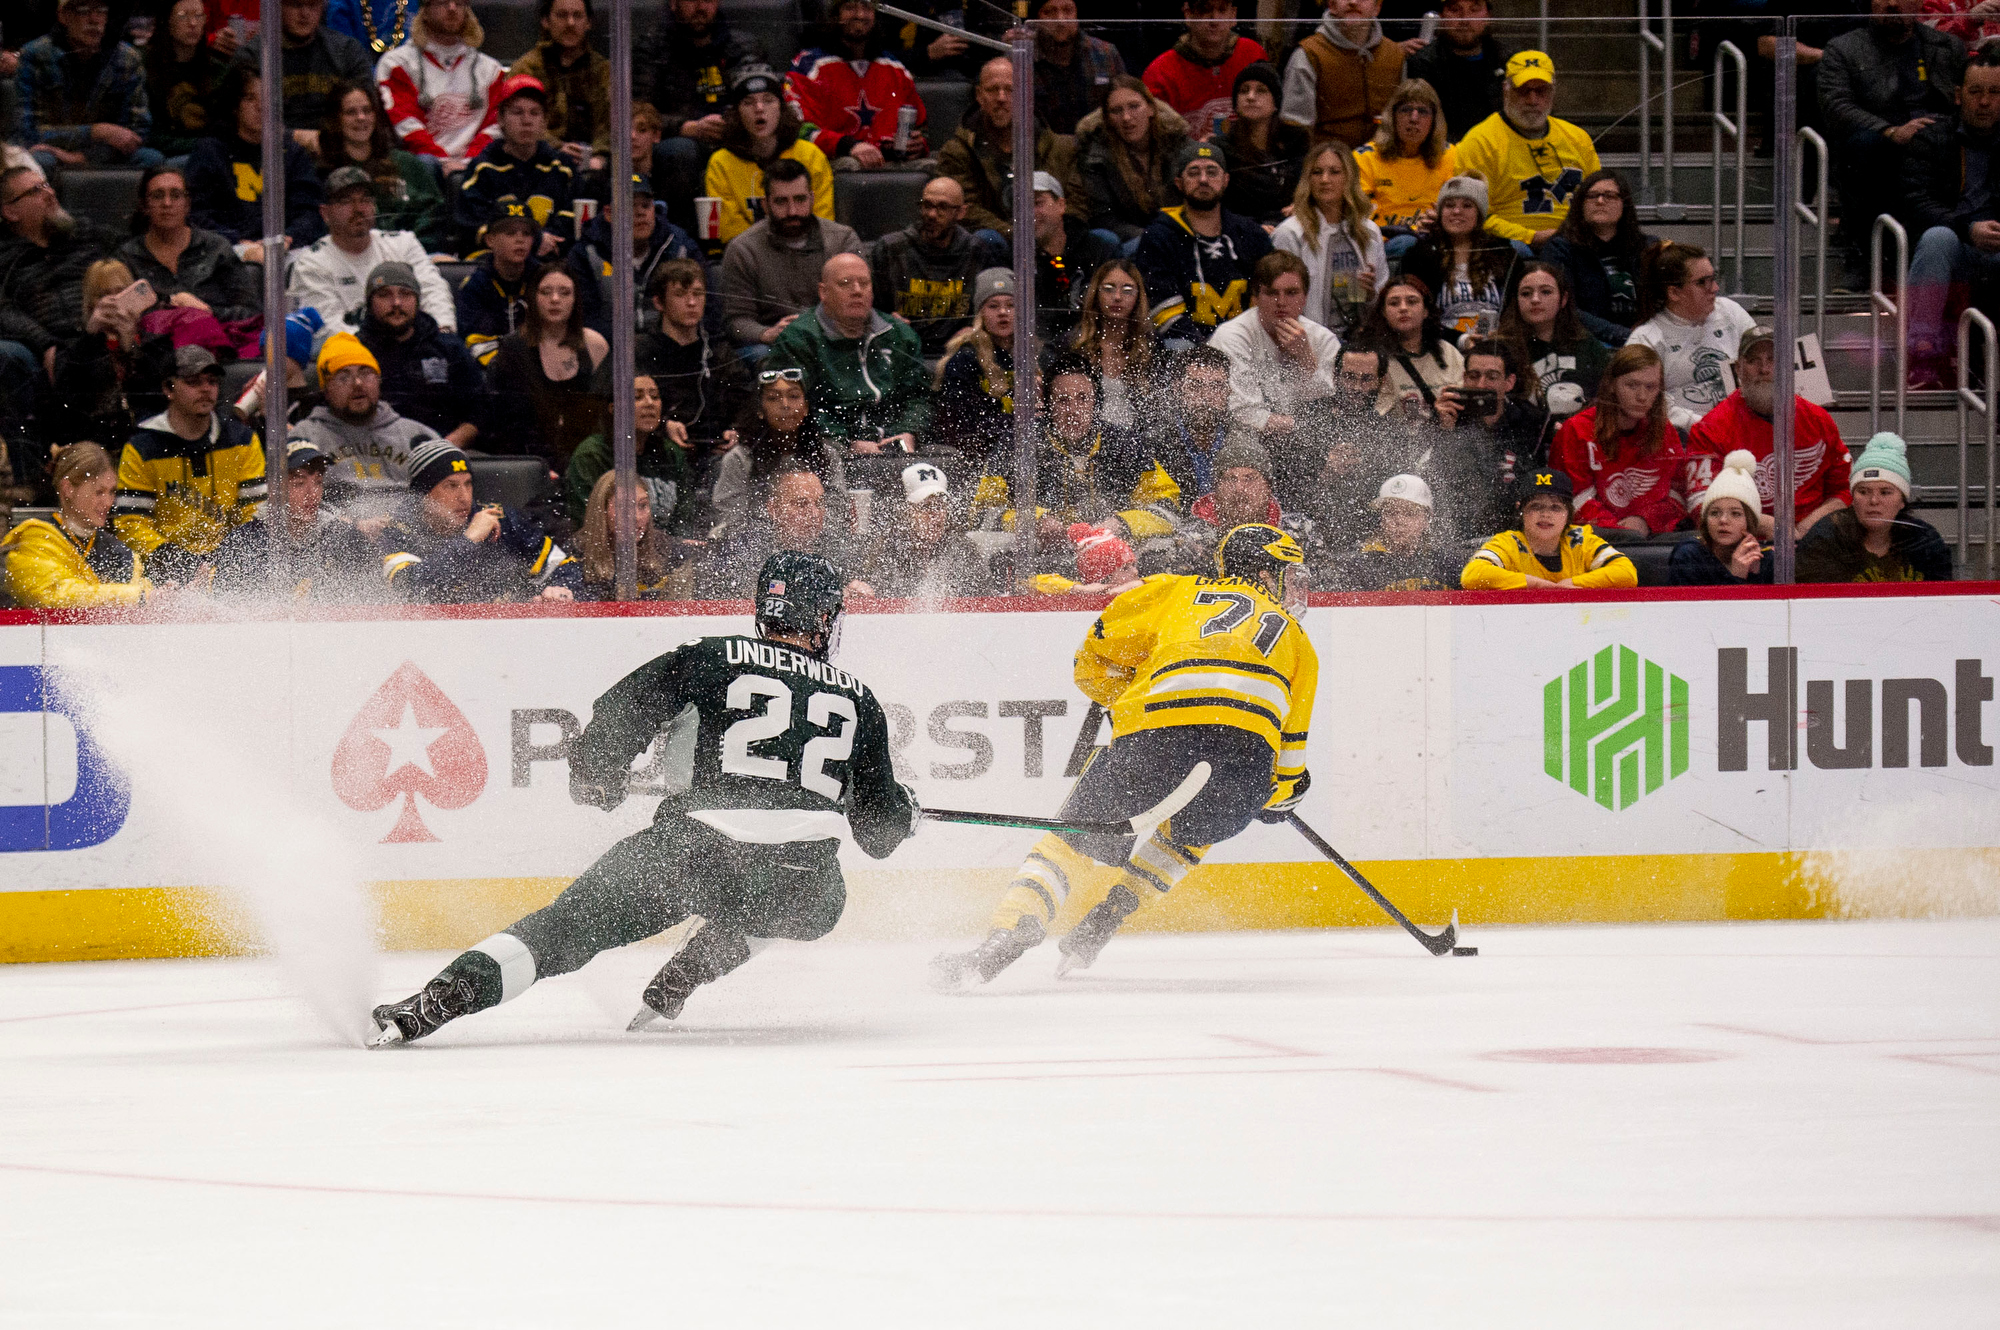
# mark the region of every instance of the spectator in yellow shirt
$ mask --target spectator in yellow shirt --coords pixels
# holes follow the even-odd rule
[[[1585,177],[1599,170],[1601,162],[1588,134],[1576,125],[1553,116],[1555,66],[1546,52],[1529,50],[1508,59],[1503,89],[1503,109],[1473,128],[1457,145],[1459,172],[1483,174],[1490,194],[1486,231],[1523,249],[1547,242],[1562,225]]]
[[[1362,193],[1373,202],[1373,218],[1382,230],[1388,258],[1396,261],[1415,244],[1421,231],[1433,223],[1439,190],[1445,181],[1458,174],[1457,149],[1446,141],[1446,119],[1437,92],[1423,79],[1407,79],[1398,86],[1372,140],[1355,153]]]
[[[117,470],[104,447],[84,441],[62,449],[50,469],[60,508],[49,520],[30,519],[19,524],[0,545],[5,554],[6,587],[15,604],[26,609],[89,608],[138,605],[154,590],[132,550],[106,528],[117,490]]]
[[[1518,485],[1519,521],[1516,528],[1494,535],[1469,560],[1459,576],[1465,590],[1570,590],[1634,587],[1638,577],[1632,561],[1586,526],[1570,525],[1573,484],[1561,469],[1541,469],[1524,474]]]

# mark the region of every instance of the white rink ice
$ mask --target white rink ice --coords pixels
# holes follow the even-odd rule
[[[1395,931],[1120,937],[1086,977],[1057,984],[1047,947],[987,989],[948,999],[921,988],[927,944],[780,946],[694,1000],[679,1032],[626,1036],[621,1027],[661,950],[632,948],[411,1048],[372,1053],[337,1045],[263,960],[0,966],[0,1323],[10,1327],[1169,1326],[1963,1327],[2000,1325],[2000,920],[1469,930],[1480,958],[1431,960]],[[381,996],[408,993],[446,957],[383,957]]]

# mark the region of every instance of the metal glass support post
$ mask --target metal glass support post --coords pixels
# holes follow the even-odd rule
[[[1640,112],[1638,118],[1640,170],[1640,205],[1649,207],[1654,204],[1653,165],[1651,131],[1653,110],[1652,99],[1651,56],[1654,51],[1666,52],[1665,42],[1652,30],[1649,0],[1639,0],[1638,6],[1640,42],[1638,51],[1640,95]],[[1671,60],[1667,60],[1669,83]]]
[[[1799,317],[1795,255],[1799,216],[1794,208],[1775,209],[1773,232],[1774,260],[1773,319],[1775,366],[1773,429],[1774,459],[1777,465],[1776,500],[1773,505],[1774,547],[1773,581],[1784,586],[1795,582],[1795,503],[1796,477],[1794,381]],[[1798,147],[1793,131],[1796,111],[1795,20],[1788,18],[1783,32],[1776,39],[1774,103],[1774,176],[1791,199],[1797,200]],[[1739,279],[1742,273],[1742,255],[1739,247]]]
[[[1880,432],[1881,315],[1893,317],[1895,334],[1895,433],[1906,438],[1905,422],[1906,414],[1908,333],[1907,322],[1908,240],[1904,226],[1887,213],[1878,215],[1871,230],[1869,279],[1870,345],[1870,433]],[[1886,230],[1895,240],[1896,261],[1894,270],[1896,297],[1891,301],[1882,288],[1883,236]]]
[[[264,262],[263,303],[265,338],[264,437],[267,495],[263,508],[269,545],[269,571],[274,595],[290,601],[290,543],[286,533],[286,445],[288,440],[285,325],[286,303],[285,148],[288,136],[282,120],[283,57],[280,0],[262,0],[260,7],[260,48],[262,209]]]
[[[1675,117],[1675,61],[1673,0],[1662,0],[1662,156],[1663,178],[1658,214],[1662,221],[1675,222],[1680,221],[1681,209],[1675,202],[1675,154],[1676,150]]]
[[[1025,0],[1016,3],[1017,26],[1011,35],[1013,66],[1013,168],[1012,247],[1016,291],[1013,367],[1013,417],[1016,459],[1013,493],[1016,570],[1025,566],[1024,552],[1032,551],[1037,537],[1037,467],[1036,248],[1033,209],[1034,154],[1036,121],[1033,83],[1034,37],[1027,23]]]
[[[630,127],[632,112],[631,68],[632,60],[631,0],[610,0],[611,145],[609,210],[612,252],[610,361],[611,423],[615,476],[613,496],[614,568],[615,597],[621,602],[637,599],[637,546],[640,535],[630,517],[635,513],[637,487],[633,384],[634,374],[633,203]]]
[[[1816,278],[1814,286],[1815,333],[1824,351],[1827,292],[1826,267],[1830,221],[1828,213],[1828,178],[1830,170],[1830,157],[1825,139],[1811,127],[1798,129],[1796,137],[1801,148],[1810,145],[1814,150],[1817,173],[1817,190],[1814,204],[1810,207],[1798,199],[1796,184],[1803,176],[1804,153],[1798,153],[1793,194],[1793,208],[1796,218],[1814,225],[1816,238]],[[1798,83],[1794,77],[1791,84],[1795,90]]]
[[[1549,0],[1539,0],[1538,19],[1538,49],[1547,54],[1549,43]]]
[[[1711,208],[1713,236],[1713,259],[1719,276],[1722,262],[1723,213],[1722,200],[1722,138],[1727,131],[1735,147],[1735,285],[1727,289],[1731,295],[1743,295],[1745,288],[1745,178],[1747,162],[1747,63],[1742,51],[1733,43],[1726,40],[1718,44],[1713,67],[1712,141],[1711,152],[1712,175]],[[1737,80],[1736,115],[1733,121],[1722,111],[1724,58],[1733,63]]]
[[[1995,536],[1996,422],[2000,416],[2000,339],[1996,339],[1995,325],[1976,308],[1966,308],[1957,325],[1957,361],[1961,383],[1956,392],[1958,436],[1958,562],[1961,575],[1969,568],[1969,470],[1968,465],[1969,411],[1978,410],[1984,418],[1985,488],[1984,577],[1991,581],[1995,574]],[[1968,377],[1970,331],[1976,326],[1983,336],[1985,377],[1983,394],[1964,384]]]

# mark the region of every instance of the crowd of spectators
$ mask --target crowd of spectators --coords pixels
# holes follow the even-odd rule
[[[1095,594],[1156,572],[1205,570],[1230,524],[1269,520],[1295,533],[1319,588],[1361,590],[1632,585],[1635,565],[1615,546],[1682,533],[1667,575],[1699,584],[1768,580],[1775,521],[1792,521],[1803,575],[1870,581],[1950,577],[1941,539],[1913,513],[1901,441],[1879,435],[1855,461],[1825,411],[1795,399],[1796,513],[1774,514],[1772,334],[1719,292],[1710,256],[1642,233],[1626,180],[1602,168],[1587,133],[1554,114],[1559,75],[1547,53],[1500,46],[1483,0],[1448,0],[1430,41],[1385,29],[1378,0],[1331,0],[1323,22],[1278,59],[1241,31],[1229,0],[1187,0],[1183,35],[1134,77],[1119,46],[1083,32],[1072,0],[1038,0],[1032,292],[1015,288],[1012,66],[848,0],[823,5],[799,53],[765,52],[710,0],[672,0],[635,55],[633,123],[610,124],[609,63],[593,49],[590,0],[540,0],[541,41],[510,67],[491,57],[466,0],[284,0],[285,237],[274,254],[262,243],[263,84],[233,0],[169,3],[143,52],[109,34],[103,0],[59,0],[52,29],[23,47],[14,140],[27,154],[0,176],[0,410],[14,495],[55,509],[8,536],[8,590],[23,605],[119,603],[216,587],[271,590],[271,551],[290,547],[291,594],[317,599],[605,599],[619,530],[634,526],[644,597],[740,596],[770,550],[815,549],[842,567],[854,595]],[[1820,89],[1833,122],[1919,71],[1840,162],[1848,206],[1900,171],[1912,183],[1882,206],[1927,210],[1911,278],[1913,355],[1935,375],[1950,284],[1984,275],[2000,253],[2000,220],[1987,217],[1985,153],[2000,115],[2000,60],[1907,18],[1914,0],[1875,0],[1875,21],[1829,43]],[[635,380],[610,379],[612,229],[602,211],[613,132],[632,135]],[[224,367],[283,339],[291,405],[283,511],[266,515],[261,381],[222,401]],[[929,173],[913,217],[870,243],[833,217],[834,175],[892,168]],[[68,167],[142,165],[137,212],[124,232],[65,212],[49,179]],[[1037,493],[1012,496],[1017,374],[1025,356],[1038,368]],[[640,484],[637,511],[616,512],[610,403],[632,393]],[[482,457],[528,459],[541,484],[505,508],[473,498]],[[961,123],[931,124],[917,76],[970,83]],[[283,263],[291,311],[282,330],[263,327],[262,265]],[[1034,301],[1035,344],[1016,337],[1021,300]]]

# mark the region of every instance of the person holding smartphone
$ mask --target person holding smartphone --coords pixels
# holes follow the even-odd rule
[[[1439,391],[1434,420],[1441,434],[1424,471],[1440,493],[1438,525],[1463,537],[1475,537],[1504,528],[1512,514],[1511,489],[1516,476],[1544,463],[1552,433],[1549,412],[1519,392],[1521,368],[1510,345],[1490,337],[1467,343],[1462,381]]]

